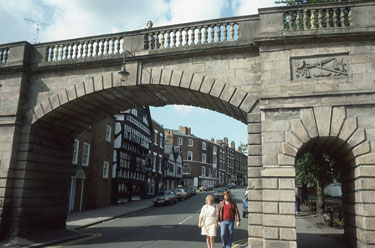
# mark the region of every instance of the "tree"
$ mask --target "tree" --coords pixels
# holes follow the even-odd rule
[[[244,155],[248,155],[248,144],[243,144],[245,143],[240,142],[240,146],[238,147],[242,152]]]
[[[295,5],[309,4],[322,3],[339,2],[346,2],[351,0],[276,0],[275,3],[278,4],[287,4],[288,6]]]
[[[326,154],[322,153],[318,154],[309,153],[305,153],[298,159],[295,166],[296,168],[296,180],[297,184],[314,185],[316,186],[317,194],[317,210],[319,214],[323,213],[325,206],[324,187],[336,180],[340,180],[340,175],[335,165],[334,160],[330,159],[332,158]]]

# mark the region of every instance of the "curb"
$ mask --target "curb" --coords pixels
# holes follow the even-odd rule
[[[132,214],[143,210],[148,209],[153,207],[153,205],[139,209],[126,213],[121,214],[111,217],[109,217],[105,219],[99,221],[93,222],[91,223],[86,225],[80,226],[76,228],[70,229],[73,230],[79,230],[95,225],[102,223],[118,218]]]
[[[79,235],[73,237],[69,237],[62,239],[58,239],[51,241],[43,243],[39,243],[28,246],[29,247],[42,247],[49,246],[60,243],[74,240],[90,236],[90,234],[80,233],[79,234]],[[78,235],[78,232],[77,233]]]

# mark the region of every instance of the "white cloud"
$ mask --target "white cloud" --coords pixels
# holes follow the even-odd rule
[[[25,18],[32,20],[39,21],[43,20],[43,9],[39,6],[35,6],[34,2],[29,0],[11,0],[13,1],[0,0],[0,30],[2,30],[2,34],[0,36],[0,43],[13,42],[27,40],[29,40],[31,43],[34,37],[35,39],[37,27],[35,23],[29,21],[25,21]]]
[[[244,15],[257,13],[257,8],[274,6],[274,0],[265,0],[261,1],[249,0],[192,0],[188,1],[180,0],[144,0],[140,1],[128,0],[112,0],[108,1],[98,0],[11,0],[13,1],[0,0],[0,30],[7,30],[7,35],[0,37],[0,43],[24,40],[32,41],[36,33],[36,27],[33,23],[25,23],[24,18],[27,18],[50,24],[47,28],[45,26],[40,29],[39,42],[51,41],[111,33],[129,31],[143,28],[148,20],[152,20],[156,26],[166,25],[212,19],[233,15]]]
[[[239,15],[246,15],[257,14],[259,8],[273,7],[276,6],[275,1],[276,0],[261,0],[263,1],[255,0],[232,0],[232,7],[234,15],[238,16]]]
[[[187,117],[190,115],[194,115],[195,119],[197,116],[197,114],[205,115],[210,112],[210,110],[202,108],[192,106],[184,105],[173,105],[173,110],[176,112],[174,113],[182,117]]]
[[[66,0],[62,1],[54,0],[44,0],[44,2],[54,8],[53,24],[48,29],[44,38],[47,40],[53,40],[75,38],[86,36],[126,31],[143,28],[148,19],[156,20],[163,20],[168,10],[167,0],[146,0],[142,1],[122,0],[103,1],[101,0]]]
[[[167,24],[173,24],[197,21],[211,19],[219,18],[225,8],[230,7],[228,0],[192,0],[188,1],[176,0],[171,0],[169,5],[170,11],[170,19]]]

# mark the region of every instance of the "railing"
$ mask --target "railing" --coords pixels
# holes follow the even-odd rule
[[[158,49],[193,46],[204,44],[215,43],[222,43],[237,40],[239,35],[239,27],[238,23],[234,22],[226,22],[222,23],[200,24],[195,24],[191,26],[173,27],[168,29],[151,31],[144,36],[144,47],[149,50]]]
[[[331,8],[309,8],[290,11],[285,12],[283,17],[284,19],[284,30],[290,30],[288,31],[299,30],[303,30],[320,29],[331,28],[348,27],[352,25],[351,7],[333,7]]]
[[[67,41],[67,43],[52,44],[47,47],[46,53],[45,57],[47,62],[58,61],[72,60],[76,59],[94,57],[104,56],[108,56],[123,53],[123,48],[124,42],[123,37],[117,36],[112,37],[96,38],[91,39],[70,41]]]
[[[0,64],[4,64],[8,62],[10,52],[10,48],[8,47],[3,47],[5,48],[0,48]]]

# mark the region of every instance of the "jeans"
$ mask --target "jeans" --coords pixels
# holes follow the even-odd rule
[[[231,248],[232,241],[232,237],[234,226],[234,220],[223,220],[221,223],[221,238],[223,245],[224,248]]]

